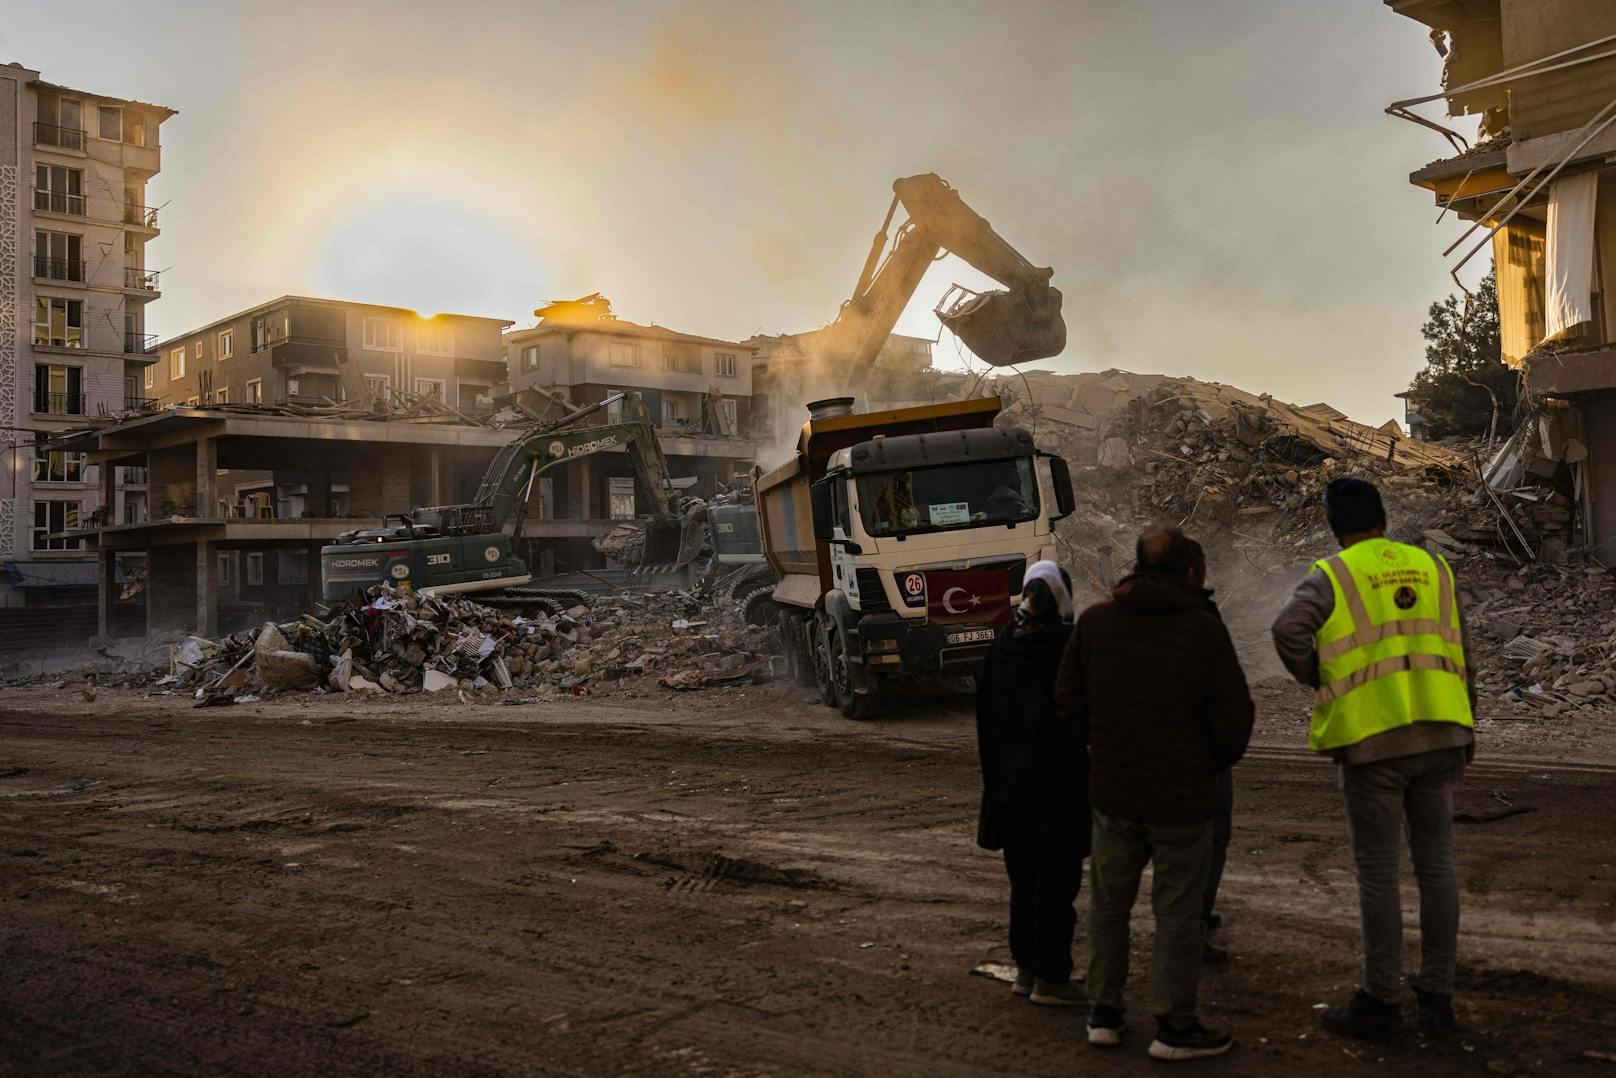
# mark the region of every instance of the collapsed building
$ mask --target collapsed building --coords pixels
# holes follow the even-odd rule
[[[1616,565],[1616,290],[1603,284],[1616,279],[1616,59],[1616,6],[1579,0],[1384,0],[1393,11],[1425,25],[1445,62],[1441,92],[1392,104],[1387,111],[1442,132],[1456,152],[1412,172],[1410,182],[1432,192],[1441,209],[1473,224],[1449,249],[1455,271],[1475,257],[1491,254],[1496,271],[1503,361],[1522,372],[1524,411],[1510,447],[1488,470],[1489,485],[1509,495],[1517,490],[1548,514],[1554,497],[1572,501],[1575,541],[1603,566]],[[1477,142],[1413,112],[1413,107],[1444,100],[1450,116],[1478,118]]]

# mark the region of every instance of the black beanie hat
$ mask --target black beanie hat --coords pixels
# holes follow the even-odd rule
[[[1325,515],[1331,531],[1338,536],[1360,533],[1384,527],[1386,522],[1385,510],[1379,491],[1371,482],[1355,477],[1333,479],[1326,487],[1324,501]]]

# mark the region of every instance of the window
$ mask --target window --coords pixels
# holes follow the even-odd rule
[[[257,404],[262,403],[262,379],[249,380],[246,384],[246,403]]]
[[[623,399],[620,397],[607,405],[607,422],[613,424],[618,424],[623,422]]]
[[[948,529],[1013,524],[1035,519],[1039,510],[1038,489],[1031,456],[861,474],[857,478],[860,510],[866,531],[877,538]]]
[[[451,328],[445,323],[434,321],[423,322],[418,331],[418,344],[417,351],[422,354],[453,355],[453,338]]]
[[[300,392],[300,383],[298,379],[294,378],[288,378],[286,384],[287,394],[292,397],[298,396]]]
[[[169,376],[172,381],[183,378],[186,372],[186,350],[182,347],[170,351]]]
[[[683,410],[681,401],[664,397],[663,402],[663,426],[676,424],[683,419]]]
[[[609,477],[608,482],[609,508],[609,518],[613,520],[633,520],[636,515],[635,490],[635,481],[633,477]]]
[[[664,370],[668,372],[699,372],[701,368],[700,361],[682,350],[671,348],[664,348]]]
[[[198,369],[197,376],[198,399],[204,403],[212,403],[213,397],[212,372],[205,369]]]
[[[727,353],[714,353],[716,376],[732,378],[736,376],[735,354]]]
[[[80,550],[83,542],[78,539],[58,538],[46,539],[46,535],[79,528],[80,505],[77,501],[35,500],[34,505],[34,520],[32,538],[32,549],[36,551],[57,550]]]
[[[47,451],[45,447],[39,445],[36,449],[33,471],[33,479],[35,483],[53,483],[84,482],[84,455],[80,453],[69,453],[58,451]]]
[[[283,585],[308,583],[308,556],[307,551],[280,551],[278,562],[278,582]]]
[[[264,349],[269,343],[269,330],[267,318],[260,316],[253,319],[251,324],[252,344],[252,349],[255,353]]]
[[[131,111],[126,118],[124,125],[124,139],[127,144],[138,146],[146,146],[144,119],[141,114]]]
[[[199,366],[204,359],[204,342],[199,339],[193,343],[192,356]]]
[[[214,391],[213,398],[215,403],[222,404],[228,403],[229,392],[227,387],[222,387]]]
[[[491,386],[481,383],[461,381],[457,383],[457,407],[468,408],[476,405],[479,396],[491,396]]]
[[[401,351],[399,323],[379,318],[364,318],[363,323],[363,346],[368,349],[388,351]]]
[[[930,356],[932,349],[932,343],[927,341],[915,340],[910,342],[910,349],[913,353]]]
[[[33,329],[33,345],[40,346],[83,348],[83,301],[36,296]]]
[[[737,402],[732,399],[724,399],[721,403],[721,412],[723,419],[723,428],[721,433],[727,435],[738,435],[737,416]]]
[[[42,414],[69,415],[85,414],[82,393],[82,370],[77,367],[49,364],[36,364],[35,372],[34,412]]]
[[[609,353],[609,361],[611,366],[620,367],[639,368],[641,363],[637,346],[630,343],[611,343]]]
[[[143,387],[146,391],[150,391],[154,389],[154,370],[151,365],[147,365],[144,369],[143,374]]]
[[[414,383],[415,393],[419,396],[425,397],[440,401],[445,400],[445,380],[439,379],[416,378]]]
[[[218,351],[217,358],[222,360],[231,358],[233,354],[233,331],[222,331],[217,335]]]
[[[375,399],[385,401],[390,397],[390,379],[389,375],[365,374],[366,385]]]
[[[36,167],[36,178],[34,208],[38,210],[84,216],[86,211],[83,193],[83,170],[39,164]]]
[[[98,111],[98,138],[105,140],[121,142],[123,137],[122,130],[122,109],[115,107],[99,106]]]
[[[84,132],[82,126],[82,107],[79,101],[61,98],[53,94],[41,93],[38,97],[38,126],[36,130],[36,143],[76,150],[84,149]]]
[[[537,371],[539,367],[539,346],[529,346],[522,349],[522,369],[526,371]]]
[[[82,238],[78,235],[40,230],[36,230],[33,275],[37,278],[83,282],[85,278],[85,266],[82,253]]]
[[[232,553],[222,553],[218,555],[217,566],[218,586],[227,588],[233,586],[233,570],[235,558]]]
[[[247,552],[245,559],[246,565],[245,579],[248,586],[262,586],[264,582],[264,553],[259,551]]]

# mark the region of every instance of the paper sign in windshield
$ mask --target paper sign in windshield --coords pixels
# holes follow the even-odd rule
[[[932,525],[954,525],[968,523],[970,519],[969,502],[953,502],[951,503],[936,503],[929,506],[929,520]]]

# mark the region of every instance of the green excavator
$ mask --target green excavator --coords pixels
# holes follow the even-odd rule
[[[630,458],[640,495],[654,508],[650,518],[639,522],[645,538],[632,562],[636,565],[674,565],[689,560],[685,555],[687,529],[679,510],[679,500],[649,414],[637,392],[623,391],[541,426],[527,430],[500,450],[485,472],[474,500],[465,504],[417,508],[410,513],[387,517],[382,528],[345,532],[321,550],[323,596],[330,603],[377,584],[406,585],[426,594],[485,593],[520,588],[532,579],[525,561],[512,552],[507,525],[519,518],[537,479],[548,470],[596,453],[621,447]],[[620,401],[624,422],[577,428],[578,423]]]

